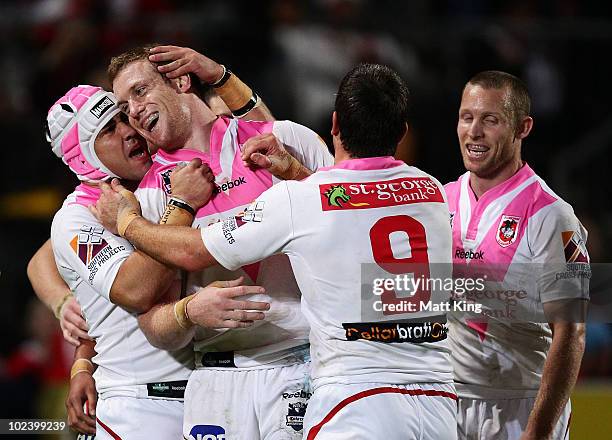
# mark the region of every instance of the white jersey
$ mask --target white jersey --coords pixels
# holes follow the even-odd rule
[[[289,121],[264,122],[219,118],[212,127],[209,153],[186,149],[180,149],[170,152],[159,150],[153,164],[136,193],[141,203],[143,215],[151,221],[157,222],[165,210],[170,188],[170,173],[177,164],[197,157],[210,166],[214,174],[217,187],[210,201],[197,212],[192,226],[202,228],[242,211],[264,191],[278,181],[267,170],[246,168],[240,157],[242,144],[255,135],[272,132],[295,158],[311,170],[332,164],[333,160],[324,143],[312,130]],[[251,368],[296,362],[304,357],[295,350],[303,351],[308,341],[308,325],[300,310],[300,293],[286,256],[275,256],[258,263],[229,271],[219,266],[206,269],[189,277],[189,292],[216,280],[226,280],[244,276],[247,283],[256,283],[266,288],[266,294],[251,296],[251,300],[271,302],[271,307],[266,319],[247,329],[223,329],[217,330],[198,328],[195,339],[196,366],[218,367],[227,366]],[[219,358],[218,352],[226,353],[231,359]]]
[[[453,226],[453,255],[456,275],[458,271],[487,276],[484,290],[474,297],[484,306],[484,313],[476,315],[453,314],[449,317],[451,346],[456,385],[461,397],[488,399],[535,397],[539,388],[545,359],[552,340],[552,333],[543,313],[543,303],[561,299],[588,298],[588,283],[590,274],[586,246],[587,233],[576,217],[570,205],[560,199],[526,163],[514,176],[488,191],[477,200],[469,185],[470,172],[461,176],[458,181],[446,185]]]
[[[302,182],[286,181],[276,185],[264,193],[241,216],[233,217],[202,230],[202,238],[208,250],[225,268],[234,269],[277,253],[288,255],[302,294],[302,309],[310,324],[312,375],[315,387],[328,383],[380,382],[385,383],[452,382],[444,312],[421,311],[419,301],[441,303],[449,297],[442,291],[422,289],[409,299],[401,299],[399,292],[386,291],[379,296],[373,292],[373,279],[392,278],[406,271],[406,264],[417,263],[410,270],[416,279],[421,276],[451,278],[451,232],[448,220],[448,209],[441,185],[431,176],[390,157],[347,160],[337,166],[321,170]],[[409,302],[418,304],[414,312],[394,313],[392,309],[380,312],[382,305],[401,305]]]
[[[160,382],[184,382],[190,375],[193,362],[188,348],[172,352],[158,349],[150,345],[138,325],[137,317],[111,302],[109,296],[112,285],[122,263],[133,252],[133,248],[128,241],[105,230],[87,208],[99,199],[100,189],[81,184],[65,201],[62,207],[56,214],[52,223],[51,236],[55,260],[61,275],[72,291],[80,305],[89,329],[88,333],[96,342],[96,355],[93,360],[98,367],[94,374],[97,390],[104,398],[113,396],[177,398],[184,384],[176,384],[177,389],[152,389]]]

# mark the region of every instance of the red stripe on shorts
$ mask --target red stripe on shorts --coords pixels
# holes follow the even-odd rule
[[[99,418],[96,417],[96,419],[98,423],[113,439],[118,440],[122,440],[120,436],[115,433],[112,429],[102,422],[101,422]]]
[[[386,393],[394,393],[411,395],[416,396],[422,395],[427,396],[437,396],[450,398],[454,400],[458,400],[457,395],[449,392],[433,390],[426,390],[418,389],[410,390],[401,388],[389,387],[381,387],[360,392],[345,399],[335,406],[320,423],[311,428],[307,436],[307,440],[313,440],[326,423],[327,423],[342,409],[351,403],[366,397]]]

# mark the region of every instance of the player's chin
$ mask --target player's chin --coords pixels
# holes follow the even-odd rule
[[[464,156],[463,159],[465,170],[469,171],[479,177],[484,177],[488,174],[489,166],[485,162],[477,160],[473,160],[468,157]]]

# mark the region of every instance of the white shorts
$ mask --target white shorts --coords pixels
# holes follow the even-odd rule
[[[501,440],[518,440],[526,428],[529,416],[536,398],[496,399],[480,399],[460,398],[458,404],[458,439],[463,440],[486,440],[490,439]],[[552,440],[564,440],[569,439],[569,428],[571,413],[571,405],[568,401],[553,432]]]
[[[309,440],[368,440],[373,439],[396,440],[456,440],[456,392],[453,384],[416,384],[394,385],[378,383],[360,383],[358,384],[327,384],[316,389],[308,406],[304,423],[305,437]]]
[[[178,400],[148,399],[119,396],[115,396],[105,399],[99,398],[96,409],[96,440],[121,440],[182,439],[183,402]]]
[[[185,393],[185,407],[183,433],[184,439],[255,440],[293,440],[302,438],[303,419],[310,395],[309,386],[309,362],[285,366],[261,369],[223,369],[207,368],[197,369],[191,373]]]

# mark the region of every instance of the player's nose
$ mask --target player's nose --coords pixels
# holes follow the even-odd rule
[[[475,118],[471,123],[468,128],[468,134],[471,138],[476,139],[482,137],[484,132],[483,133],[483,128],[481,123]]]

